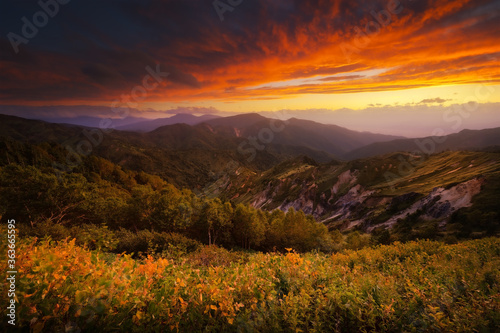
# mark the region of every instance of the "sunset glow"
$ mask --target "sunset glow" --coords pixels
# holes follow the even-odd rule
[[[141,85],[149,67],[169,75],[161,84],[132,100],[134,109],[162,111],[179,108],[211,108],[220,113],[271,112],[279,110],[338,109],[346,108],[358,110],[379,106],[417,105],[423,101],[443,106],[475,100],[480,103],[500,103],[499,26],[500,6],[499,1],[365,1],[349,2],[340,0],[303,2],[281,0],[277,1],[244,1],[232,11],[224,12],[222,22],[210,2],[186,1],[181,4],[174,1],[149,1],[147,10],[140,1],[128,1],[127,5],[96,3],[92,6],[75,2],[60,8],[60,13],[28,43],[16,45],[20,51],[16,54],[9,33],[21,34],[22,22],[19,18],[38,9],[19,4],[13,5],[12,14],[2,20],[2,36],[0,41],[5,52],[1,59],[0,99],[2,104],[39,106],[60,105],[108,106],[115,101],[125,104],[135,86]]]

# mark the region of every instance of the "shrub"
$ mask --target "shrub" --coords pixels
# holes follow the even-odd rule
[[[146,254],[162,254],[165,256],[177,256],[195,251],[201,247],[201,243],[186,237],[180,234],[174,233],[158,232],[147,230],[141,230],[136,233],[125,229],[121,229],[115,233],[119,239],[115,251],[117,253],[134,253],[135,255]]]
[[[211,267],[224,266],[229,266],[233,262],[237,262],[241,261],[244,257],[243,253],[239,254],[214,245],[202,246],[198,251],[197,251],[188,256],[188,261],[192,263],[197,266]]]
[[[16,324],[22,331],[47,332],[78,331],[117,332],[332,332],[495,332],[500,325],[500,240],[496,238],[469,241],[453,245],[430,241],[396,242],[391,245],[327,255],[316,253],[299,254],[289,249],[286,254],[262,254],[242,255],[213,246],[203,247],[178,262],[150,256],[137,260],[128,255],[110,255],[100,250],[91,250],[77,246],[74,240],[56,243],[48,241],[33,242],[21,237],[16,245],[16,267],[21,278],[16,281],[16,295],[19,301],[16,305]],[[7,308],[9,299],[0,296],[0,307]],[[6,250],[6,237],[1,237],[0,249]],[[7,260],[0,263],[0,270],[8,271]],[[0,330],[8,331],[5,319],[0,324]]]

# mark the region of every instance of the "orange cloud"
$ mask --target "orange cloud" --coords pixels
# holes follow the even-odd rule
[[[51,51],[28,50],[30,60],[0,58],[1,79],[0,83],[2,103],[37,104],[60,103],[87,104],[103,104],[119,98],[140,83],[146,73],[144,67],[159,63],[172,74],[165,84],[149,92],[142,102],[241,101],[251,99],[276,99],[305,94],[325,94],[396,90],[452,84],[466,84],[482,82],[487,78],[492,85],[500,82],[500,69],[499,65],[500,7],[496,1],[452,0],[430,0],[426,2],[396,1],[362,1],[354,3],[347,1],[314,1],[297,4],[286,0],[271,2],[262,0],[247,6],[239,6],[225,25],[204,14],[197,14],[198,23],[190,21],[184,25],[172,14],[166,14],[160,2],[153,1],[156,7],[148,11],[144,7],[137,11],[143,25],[151,29],[173,29],[167,33],[125,46],[92,44],[92,63],[82,56],[70,56],[56,49]],[[377,75],[359,75],[359,72],[381,70]],[[171,15],[166,19],[161,20],[161,15]],[[389,18],[383,13],[391,13]]]

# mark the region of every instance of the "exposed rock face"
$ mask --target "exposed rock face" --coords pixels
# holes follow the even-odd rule
[[[419,194],[414,192],[411,192],[400,196],[394,197],[391,201],[390,205],[388,206],[388,210],[392,210],[397,207],[401,204],[403,204],[407,202],[410,202],[415,201],[416,198],[420,196]]]
[[[480,192],[484,179],[476,178],[447,189],[440,187],[436,188],[429,194],[419,199],[423,195],[412,192],[394,198],[375,195],[378,191],[365,188],[361,184],[356,184],[357,178],[357,171],[352,172],[349,170],[339,175],[338,180],[327,194],[318,195],[318,186],[313,179],[306,181],[290,184],[290,179],[280,179],[278,184],[273,185],[269,183],[265,190],[255,195],[252,205],[259,208],[264,208],[273,203],[279,209],[285,211],[291,208],[303,211],[307,214],[312,214],[318,221],[346,221],[339,225],[343,230],[355,227],[361,227],[370,233],[374,228],[382,227],[391,228],[401,219],[419,210],[423,211],[422,218],[445,221],[455,211],[461,208],[470,206],[472,197]],[[370,218],[384,209],[395,213],[387,221],[376,225],[370,225]],[[283,195],[284,188],[295,192],[294,199],[287,198],[277,202],[278,195]],[[410,207],[401,211],[396,211],[402,204],[414,202]]]
[[[292,185],[292,188],[300,187],[300,191],[295,200],[284,200],[278,207],[278,209],[285,211],[291,208],[302,211],[307,214],[311,214],[317,218],[325,213],[325,208],[320,204],[315,205],[316,194],[318,186],[313,182],[305,182],[302,184],[296,184]],[[265,190],[257,195],[251,205],[258,208],[263,208],[267,205],[273,202],[278,194],[286,184],[287,180],[281,179],[279,184],[273,188],[270,182]]]
[[[447,201],[448,202],[441,203],[439,202],[434,205],[428,209],[427,214],[428,215],[433,218],[437,219],[449,216],[453,212],[451,203]]]
[[[371,231],[377,227],[392,227],[398,220],[414,213],[421,208],[424,211],[423,218],[436,219],[444,219],[449,217],[455,211],[461,208],[470,206],[472,201],[472,197],[480,192],[485,179],[479,178],[475,178],[447,189],[440,187],[433,190],[430,194],[419,200],[409,208],[393,216],[385,222],[376,226],[370,227],[366,230]]]
[[[376,170],[388,170],[397,167],[388,163],[366,165],[364,161],[354,163],[346,168],[342,165],[313,165],[307,161],[298,161],[290,165],[286,164],[269,172],[257,176],[248,172],[246,178],[239,177],[231,180],[228,184],[224,183],[226,189],[234,189],[229,198],[237,198],[243,202],[249,203],[255,207],[267,210],[278,209],[285,211],[291,208],[313,215],[319,221],[342,230],[356,228],[369,232],[379,227],[391,228],[401,219],[418,212],[418,219],[438,221],[441,225],[446,224],[450,216],[458,209],[470,206],[473,197],[481,191],[481,187],[487,177],[478,172],[476,178],[470,179],[469,173],[458,176],[460,165],[450,164],[449,168],[438,177],[433,174],[439,171],[433,164],[432,173],[426,169],[412,177],[400,178],[399,196],[394,197],[389,190],[391,185],[384,173]],[[431,190],[427,181],[438,186],[454,181],[462,182],[448,188],[438,187]],[[444,177],[452,173],[454,177]],[[405,193],[404,188],[409,188]]]
[[[322,215],[325,211],[324,207],[319,203],[315,208],[315,204],[314,200],[316,196],[317,188],[317,184],[312,184],[308,186],[303,186],[301,191],[297,199],[289,202],[287,201],[283,202],[278,208],[281,210],[286,211],[290,208],[294,208],[296,210],[301,210],[307,214],[311,214],[317,218]]]
[[[352,172],[350,171],[352,170],[348,170],[343,173],[339,175],[337,183],[333,185],[331,192],[332,192],[332,196],[338,193],[342,185],[346,185],[347,184],[351,185],[355,183],[357,179],[357,176],[359,172],[356,170]]]
[[[346,194],[338,199],[333,206],[333,214],[330,213],[327,219],[335,218],[336,219],[347,219],[351,217],[357,207],[361,206],[372,194],[377,192],[373,190],[365,190],[359,183],[350,189]]]

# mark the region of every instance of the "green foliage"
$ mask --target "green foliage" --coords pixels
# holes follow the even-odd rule
[[[208,244],[210,245],[214,244],[221,238],[226,239],[229,234],[232,227],[233,226],[231,218],[234,210],[229,202],[224,203],[218,198],[206,200],[202,209],[200,221],[201,226],[207,231],[208,237]]]
[[[194,238],[209,244],[218,244],[229,247],[236,245],[246,249],[283,250],[292,247],[300,251],[320,250],[328,252],[333,250],[331,239],[326,228],[304,213],[291,210],[287,213],[277,212],[269,213],[240,204],[235,208],[228,202],[224,202],[219,199],[201,199],[188,190],[180,190],[156,177],[145,174],[125,173],[113,164],[98,158],[91,158],[88,171],[61,174],[57,177],[52,170],[41,170],[31,166],[23,167],[14,163],[0,168],[0,211],[5,216],[14,216],[28,226],[28,234],[39,237],[47,235],[56,241],[69,237],[76,237],[78,243],[93,247],[112,248],[113,241],[103,239],[103,235],[122,228],[133,230],[138,234],[142,230],[147,230],[151,233],[180,233],[189,238]],[[129,252],[147,252],[148,248],[144,241],[148,236],[133,238],[138,244],[125,246]],[[107,225],[110,229],[91,229],[90,225]],[[79,239],[85,236],[87,240]]]
[[[92,250],[99,249],[106,251],[111,251],[116,248],[118,241],[116,234],[105,225],[83,224],[71,226],[66,226],[48,219],[47,219],[34,226],[23,224],[18,224],[19,232],[25,237],[35,237],[39,239],[49,239],[53,241],[62,241],[68,239],[75,239],[77,245],[85,247]]]
[[[60,221],[69,214],[75,217],[76,213],[75,207],[83,201],[82,192],[87,190],[85,179],[80,175],[68,175],[61,184],[59,183],[57,177],[53,174],[42,172],[41,170],[31,166],[23,167],[15,164],[11,164],[4,167],[0,167],[0,205],[4,207],[5,213],[10,216],[15,216],[21,220],[28,221],[35,224],[44,220],[49,219],[56,221]]]
[[[371,236],[368,234],[362,234],[358,231],[354,231],[354,232],[349,233],[346,240],[346,249],[354,250],[358,250],[368,246],[371,245]]]
[[[385,229],[379,230],[374,230],[374,232],[372,232],[372,239],[375,245],[376,244],[385,245],[389,245],[391,242],[391,235],[389,230],[384,228]]]
[[[287,248],[293,248],[298,251],[305,252],[314,250],[314,249],[328,252],[333,250],[333,243],[326,227],[322,224],[316,222],[311,216],[307,216],[301,211],[295,211],[292,207],[285,213],[278,211],[273,212],[270,216],[269,229],[267,238],[265,242],[265,247],[269,250],[274,250],[283,251]]]
[[[138,255],[143,254],[162,254],[165,256],[176,256],[192,252],[198,250],[202,245],[198,242],[188,238],[180,234],[174,233],[158,232],[147,230],[141,230],[137,232],[133,232],[122,228],[115,233],[117,238],[117,245],[113,252],[120,253],[126,252],[125,253]]]
[[[234,209],[233,222],[233,236],[235,241],[243,248],[248,249],[258,247],[262,244],[266,236],[266,231],[268,228],[266,215],[261,211],[255,209],[255,208],[240,204]]]
[[[18,244],[18,269],[22,278],[17,281],[17,325],[23,330],[54,332],[74,330],[108,332],[124,331],[131,332],[157,331],[170,332],[202,331],[213,332],[472,332],[495,332],[500,325],[499,308],[500,304],[500,241],[497,237],[448,245],[432,241],[418,241],[328,255],[316,253],[299,254],[289,250],[284,254],[241,254],[213,246],[204,247],[176,261],[148,256],[137,261],[126,255],[111,255],[98,250],[93,251],[76,246],[74,241],[56,243],[47,241],[36,243],[22,238]],[[7,308],[8,298],[2,297],[0,303],[1,308]],[[0,248],[5,250],[6,240],[1,238]],[[6,261],[2,261],[2,270],[7,271]],[[6,321],[1,321],[0,328],[6,328]]]

